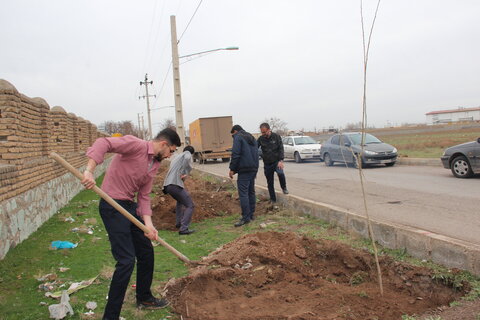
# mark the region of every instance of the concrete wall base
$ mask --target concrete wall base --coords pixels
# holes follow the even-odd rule
[[[74,196],[84,189],[76,177],[69,173],[67,173],[59,177],[44,183],[30,190],[1,202],[0,205],[0,211],[5,214],[0,214],[0,259],[4,258],[10,249],[14,247],[26,239],[61,208],[67,204]],[[100,176],[106,169],[112,158],[111,156],[95,169],[96,177]],[[80,171],[85,168],[83,166]]]

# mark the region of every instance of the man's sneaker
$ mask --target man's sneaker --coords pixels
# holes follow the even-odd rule
[[[240,220],[236,223],[234,225],[235,227],[239,227],[249,223],[251,221],[247,221],[243,219]]]
[[[169,305],[169,301],[166,299],[160,299],[153,297],[145,301],[141,301],[141,302],[137,300],[137,308],[144,309],[160,309],[165,307]]]
[[[175,226],[178,230],[181,226],[180,224],[176,224]]]
[[[195,232],[195,230],[191,229],[185,229],[187,230],[179,231],[180,236],[181,235],[187,235],[191,234]]]
[[[283,193],[285,194],[289,194],[289,193],[288,189],[284,188],[286,189],[282,189]]]

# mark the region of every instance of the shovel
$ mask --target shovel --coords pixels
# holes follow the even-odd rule
[[[143,231],[148,234],[150,231],[146,226],[133,216],[126,210],[122,207],[113,199],[101,189],[97,186],[95,186],[91,189],[117,210],[130,221]],[[75,168],[55,152],[51,152],[49,156],[60,164],[69,171],[80,180],[83,180],[83,174],[81,173]],[[188,258],[165,241],[158,236],[158,242],[176,256],[182,261],[188,264],[198,265],[202,263],[188,259]]]

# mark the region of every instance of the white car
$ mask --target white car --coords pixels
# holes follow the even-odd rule
[[[314,159],[321,160],[320,156],[320,152],[321,144],[317,143],[315,140],[308,136],[287,136],[282,139],[284,148],[284,159],[294,159],[298,163],[308,159]]]

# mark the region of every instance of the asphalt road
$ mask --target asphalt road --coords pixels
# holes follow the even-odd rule
[[[470,179],[459,179],[454,177],[449,170],[441,167],[413,166],[405,166],[398,165],[391,167],[373,167],[364,169],[366,198],[370,217],[380,221],[391,222],[402,225],[414,227],[480,245],[480,176],[478,175]],[[326,167],[323,162],[316,161],[299,163],[285,161],[285,170],[288,188],[291,194],[312,200],[334,205],[364,216],[365,214],[358,170],[338,164],[332,167]],[[195,163],[196,167],[218,174],[228,176],[228,163],[214,162],[208,162],[202,165]],[[266,182],[263,171],[261,167],[255,183],[266,186]],[[277,178],[274,185],[280,190]]]

